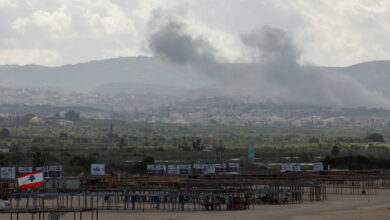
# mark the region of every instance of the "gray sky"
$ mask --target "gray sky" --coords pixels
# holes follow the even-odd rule
[[[214,47],[214,55],[222,61],[239,62],[251,61],[257,57],[257,51],[245,45],[241,39],[243,35],[259,27],[268,26],[284,30],[291,35],[295,44],[300,52],[299,63],[306,64],[337,66],[344,66],[366,61],[390,58],[390,1],[384,0],[342,0],[318,1],[314,0],[300,1],[286,0],[282,1],[274,0],[196,0],[190,1],[178,0],[22,0],[0,0],[0,64],[39,64],[51,66],[124,56],[152,55],[148,45],[148,38],[152,33],[157,22],[172,17],[184,24],[192,36],[199,37]]]

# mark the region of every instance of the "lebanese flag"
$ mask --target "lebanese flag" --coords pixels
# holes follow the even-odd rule
[[[31,188],[40,187],[44,186],[43,173],[43,171],[42,170],[34,172],[25,174],[18,176],[18,185],[20,189],[26,189]]]

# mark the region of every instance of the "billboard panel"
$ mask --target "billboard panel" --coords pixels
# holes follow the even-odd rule
[[[0,153],[9,153],[9,148],[0,148]]]
[[[18,174],[20,175],[33,172],[33,167],[19,167],[18,170]]]
[[[154,175],[162,175],[166,173],[166,165],[158,165],[151,164],[147,165],[147,174]]]
[[[281,167],[283,169],[281,170],[292,171],[301,171],[301,167],[299,163],[283,163]]]
[[[313,163],[313,170],[316,171],[323,171],[324,169],[323,165],[320,161],[319,163]]]
[[[105,175],[105,164],[91,164],[91,175]]]
[[[230,163],[228,164],[229,168],[229,172],[233,172],[237,173],[240,172],[240,163]]]
[[[172,175],[179,175],[180,173],[180,171],[178,165],[168,165],[167,174]]]
[[[167,174],[172,175],[179,175],[180,174],[180,170],[178,169],[168,169],[167,172]]]
[[[60,165],[55,165],[53,166],[49,166],[48,171],[49,178],[50,177],[61,177],[62,175],[62,166]]]
[[[222,173],[226,172],[226,167],[227,167],[225,163],[221,164],[217,164],[213,165],[215,166],[215,172],[218,173]]]
[[[193,174],[202,174],[203,172],[203,168],[202,164],[193,164],[192,173]]]
[[[215,164],[203,164],[203,170],[204,174],[215,174]]]
[[[43,176],[45,177],[49,177],[49,170],[48,166],[45,166],[41,167],[36,167],[35,171],[36,170],[37,171],[42,170],[43,172]]]
[[[1,173],[0,172],[1,179],[14,179],[16,178],[15,173],[15,167],[1,167],[0,171]]]

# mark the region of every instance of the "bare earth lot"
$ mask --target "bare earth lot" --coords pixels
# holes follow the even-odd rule
[[[205,212],[207,211],[195,212],[147,212],[131,213],[122,211],[118,212],[110,212],[108,211],[99,213],[99,220],[133,219],[142,220],[205,220],[209,219],[216,220],[225,220],[229,219],[236,220],[262,219],[277,220],[336,220],[340,219],[347,220],[390,220],[390,190],[386,191],[378,191],[377,195],[371,196],[328,195],[328,200],[321,202],[306,202],[301,205],[270,205],[258,206],[249,210],[239,211]],[[73,214],[68,214],[60,219],[65,220],[73,220]],[[31,215],[21,215],[19,219],[31,219]],[[10,219],[10,215],[1,215],[0,220],[5,219]],[[83,219],[90,219],[90,213],[84,213]],[[34,219],[39,219],[37,214]],[[76,218],[79,219],[79,214]]]

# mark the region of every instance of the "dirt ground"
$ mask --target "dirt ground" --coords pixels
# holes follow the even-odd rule
[[[248,220],[252,219],[287,220],[336,220],[340,219],[347,220],[390,220],[390,190],[386,191],[378,191],[377,195],[341,195],[328,195],[328,200],[319,202],[305,202],[299,205],[269,205],[257,206],[253,209],[241,211],[228,211],[214,212],[210,211],[188,212],[163,212],[159,211],[139,212],[138,213],[125,211],[111,211],[99,212],[99,220],[135,219],[140,220],[205,220],[209,219],[216,220]],[[73,214],[68,214],[60,218],[62,220],[74,220]],[[32,219],[30,215],[25,214],[19,216],[19,220],[28,219]],[[1,214],[0,220],[10,219],[10,214]],[[83,213],[83,219],[91,220],[90,213]],[[33,218],[38,220],[38,214]],[[15,215],[13,219],[17,219]],[[76,218],[79,219],[79,214]]]

